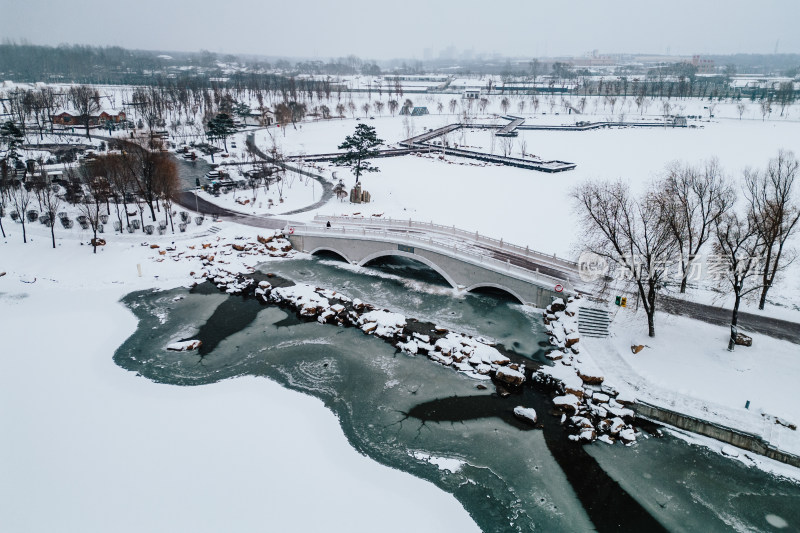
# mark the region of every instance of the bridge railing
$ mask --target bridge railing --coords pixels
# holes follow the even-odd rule
[[[399,231],[403,228],[391,228],[396,231],[387,231],[387,228],[379,229],[367,228],[366,226],[356,227],[341,226],[329,228],[313,225],[294,225],[284,228],[289,234],[301,236],[316,236],[330,238],[368,240],[372,241],[389,242],[396,244],[413,244],[466,262],[485,267],[498,272],[502,272],[541,286],[553,288],[557,285],[562,285],[567,293],[573,292],[573,288],[569,280],[559,278],[542,273],[537,270],[531,270],[480,253],[475,248],[459,246],[459,241],[435,239],[432,234],[424,234],[407,231]]]
[[[327,220],[340,225],[369,226],[376,226],[400,229],[412,229],[440,233],[446,235],[456,236],[470,243],[489,246],[499,251],[510,252],[522,257],[534,259],[545,264],[565,269],[572,272],[577,272],[578,263],[567,259],[558,257],[554,254],[546,254],[532,249],[507,242],[502,239],[497,239],[458,228],[454,226],[447,226],[430,222],[417,221],[410,219],[374,218],[358,218],[338,216],[327,216],[317,215],[314,219],[317,223],[324,224]]]

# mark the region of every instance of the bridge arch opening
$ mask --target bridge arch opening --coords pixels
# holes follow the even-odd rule
[[[507,288],[497,284],[487,283],[482,284],[477,284],[465,289],[470,293],[484,295],[492,297],[501,300],[509,301],[514,303],[525,304],[524,300],[515,292]]]
[[[352,263],[345,255],[338,251],[328,248],[318,248],[309,253],[315,256],[319,257],[321,259],[340,261],[348,263]]]
[[[457,289],[457,285],[447,272],[426,258],[421,256],[397,250],[389,250],[372,254],[364,258],[358,265],[363,266],[368,266],[388,273],[434,285],[448,286]]]

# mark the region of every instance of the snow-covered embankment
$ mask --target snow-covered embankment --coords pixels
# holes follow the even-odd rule
[[[557,410],[562,411],[562,422],[572,430],[571,439],[587,442],[598,440],[611,444],[618,440],[628,445],[635,441],[636,434],[632,424],[635,413],[627,407],[635,400],[618,392],[614,387],[605,382],[604,376],[586,351],[581,349],[577,320],[580,297],[570,297],[566,303],[559,298],[546,308],[543,318],[552,344],[556,349],[547,355],[554,362],[554,366],[543,366],[533,374],[533,379],[554,389],[557,393],[553,400]]]

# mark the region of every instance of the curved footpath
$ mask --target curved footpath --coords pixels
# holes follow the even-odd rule
[[[286,216],[311,211],[319,208],[325,205],[329,200],[333,198],[333,186],[323,176],[290,166],[283,162],[276,161],[268,156],[255,145],[254,134],[248,134],[246,141],[247,145],[253,153],[264,160],[281,166],[285,169],[314,179],[322,186],[323,190],[320,200],[308,206],[281,214],[280,216]]]

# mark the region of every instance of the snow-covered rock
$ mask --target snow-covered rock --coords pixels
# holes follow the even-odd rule
[[[329,307],[329,300],[316,292],[313,286],[305,284],[298,284],[290,287],[280,287],[272,291],[272,300],[277,301],[283,300],[292,303],[303,316],[314,316]]]
[[[535,424],[537,421],[537,415],[536,411],[532,408],[528,408],[521,406],[516,406],[513,411],[515,416],[520,419],[530,423],[531,424]]]
[[[501,367],[496,372],[495,376],[498,380],[503,382],[507,384],[516,386],[520,385],[525,382],[525,377],[523,373],[519,371],[506,367]]]
[[[739,449],[729,445],[724,445],[721,449],[721,453],[729,457],[737,457],[741,454],[740,453]]]
[[[386,338],[393,337],[401,332],[406,323],[406,319],[404,315],[383,310],[374,310],[365,313],[359,317],[358,323],[363,331],[367,333],[373,333],[378,336]]]
[[[169,344],[166,349],[172,351],[189,351],[197,349],[203,344],[200,340],[192,340],[180,341]]]
[[[557,408],[563,409],[568,411],[574,413],[578,412],[580,405],[580,399],[576,396],[572,394],[565,394],[567,395],[557,396],[553,399],[553,402]]]

